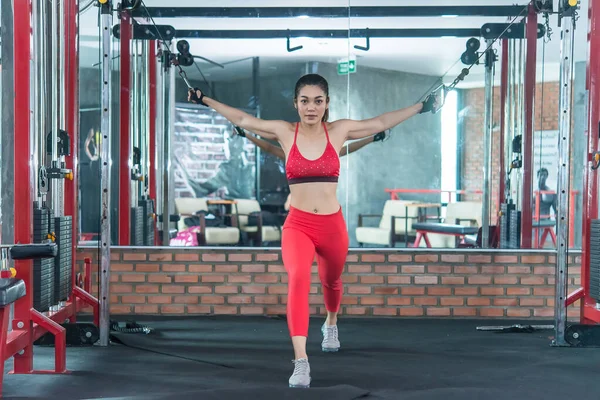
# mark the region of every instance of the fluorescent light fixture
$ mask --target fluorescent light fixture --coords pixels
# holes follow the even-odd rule
[[[307,15],[300,15],[296,18],[302,19],[306,19],[311,18]]]
[[[442,15],[442,18],[454,18],[458,17],[458,15]]]

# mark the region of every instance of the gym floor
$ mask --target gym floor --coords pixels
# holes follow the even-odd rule
[[[4,399],[172,399],[195,398],[206,400],[303,399],[347,400],[352,399],[445,399],[528,399],[600,398],[600,387],[597,383],[600,348],[555,348],[550,345],[553,331],[538,331],[531,333],[501,333],[477,331],[476,326],[511,325],[520,321],[374,319],[340,318],[339,328],[342,347],[339,353],[321,353],[320,348],[322,318],[311,318],[308,348],[312,379],[311,389],[289,389],[286,384],[293,370],[293,353],[284,318],[212,316],[176,318],[135,318],[136,322],[156,330],[151,334],[114,334],[122,343],[104,347],[68,347],[67,366],[72,373],[68,375],[6,375],[4,381]],[[53,347],[35,346],[35,368],[53,368]],[[12,370],[12,362],[7,362],[7,371]]]

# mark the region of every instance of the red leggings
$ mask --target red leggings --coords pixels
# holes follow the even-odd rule
[[[315,253],[317,254],[318,271],[322,286],[325,306],[328,311],[337,312],[340,306],[343,288],[341,276],[346,260],[349,245],[347,230],[341,208],[337,213],[326,215],[314,214],[290,207],[289,213],[284,224],[282,234],[282,256],[284,265],[288,274],[287,320],[290,336],[308,336],[309,314],[309,294],[311,283],[311,271]]]

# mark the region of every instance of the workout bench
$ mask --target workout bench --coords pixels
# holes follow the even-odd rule
[[[426,222],[422,223],[413,223],[412,227],[416,230],[416,238],[412,247],[418,248],[422,238],[425,242],[427,247],[432,248],[428,237],[428,233],[440,234],[445,235],[455,236],[457,241],[464,241],[464,237],[467,235],[474,235],[478,233],[478,227],[465,226],[457,224],[435,223],[429,223]]]

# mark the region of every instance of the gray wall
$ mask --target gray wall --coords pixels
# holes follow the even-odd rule
[[[416,116],[391,129],[391,136],[387,141],[373,143],[341,159],[342,166],[338,190],[338,197],[343,208],[349,231],[350,246],[357,246],[355,235],[359,214],[381,214],[385,202],[391,196],[383,190],[389,188],[421,189],[432,188],[438,189],[441,185],[441,151],[440,147],[441,113]],[[371,118],[384,113],[413,105],[429,90],[435,78],[418,75],[358,66],[357,72],[348,76],[337,76],[336,65],[323,65],[319,72],[329,80],[332,95],[331,120],[346,118],[357,120]],[[427,201],[439,201],[439,195],[405,194],[402,199],[417,199]],[[373,225],[378,224],[379,219],[375,218],[366,221]]]

